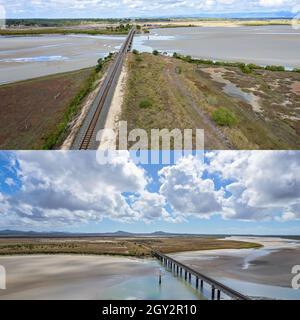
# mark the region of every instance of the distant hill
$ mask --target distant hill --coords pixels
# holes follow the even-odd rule
[[[204,237],[225,238],[231,235],[225,234],[200,234],[178,233],[170,233],[162,231],[158,231],[151,233],[132,233],[124,231],[111,232],[99,233],[81,233],[59,232],[40,232],[30,231],[8,230],[0,230],[0,238],[58,238],[97,237],[110,237],[123,238],[156,237],[195,237],[199,236]],[[234,234],[230,236],[245,236],[249,237],[253,236],[258,237],[279,237],[289,239],[300,240],[300,235],[256,235],[252,234],[244,235]]]
[[[0,237],[28,237],[51,236],[64,236],[71,235],[70,233],[62,232],[43,232],[27,231],[9,230],[0,230]]]
[[[123,231],[99,233],[79,233],[57,232],[40,232],[30,231],[8,230],[0,230],[0,238],[9,237],[161,237],[166,236],[164,237],[185,236],[199,236],[195,234],[185,234],[169,233],[161,231],[150,233],[132,233]]]

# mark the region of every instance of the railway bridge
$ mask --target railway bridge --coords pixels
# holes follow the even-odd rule
[[[224,294],[229,297],[235,300],[251,300],[249,297],[242,294],[209,277],[204,275],[188,266],[158,251],[152,250],[152,255],[158,259],[162,264],[164,266],[170,270],[178,276],[182,277],[191,284],[192,282],[192,277],[196,278],[195,279],[195,283],[196,289],[201,289],[202,291],[205,283],[209,285],[211,289],[211,300],[221,300],[221,294]]]

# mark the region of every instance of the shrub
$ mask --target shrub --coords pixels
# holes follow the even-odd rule
[[[103,67],[104,63],[104,61],[101,57],[100,59],[98,59],[97,63],[98,61],[98,63],[95,69],[97,73],[101,71]]]
[[[110,52],[108,56],[105,57],[105,59],[106,61],[112,59],[114,55],[114,53]]]
[[[243,65],[245,66],[240,67],[241,71],[246,74],[248,74],[252,72],[252,69],[247,65]]]
[[[139,103],[139,107],[142,109],[146,109],[151,107],[152,106],[152,102],[148,99],[144,99]]]
[[[245,68],[246,64],[244,63],[242,63],[238,62],[237,64],[236,62],[236,66],[240,68],[240,69]],[[235,63],[232,64],[234,65]]]
[[[185,60],[188,62],[192,62],[192,57],[189,55],[185,57]]]
[[[212,60],[206,60],[205,64],[206,62],[206,64],[210,64],[218,66],[223,66],[224,65],[221,61],[217,61],[213,62]]]
[[[264,68],[255,64],[251,63],[252,64],[248,64],[248,67],[252,70],[258,69],[262,69]]]
[[[213,112],[212,117],[215,122],[219,125],[222,126],[226,126],[230,127],[236,124],[237,122],[236,115],[235,117],[234,113],[229,110],[225,108],[220,108]]]
[[[139,51],[135,49],[134,48],[132,52],[134,53],[132,54],[138,55],[139,53]]]
[[[273,65],[269,66],[266,66],[265,69],[271,71],[285,71],[285,68],[282,66],[278,66]]]
[[[153,53],[153,55],[158,56],[159,54],[160,53],[156,50],[154,50]]]
[[[300,68],[296,68],[292,71],[295,72],[300,73]]]

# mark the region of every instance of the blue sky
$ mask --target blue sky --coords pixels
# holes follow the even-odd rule
[[[0,0],[0,4],[5,7],[8,18],[29,18],[33,17],[56,18],[79,18],[83,17],[88,18],[119,17],[159,16],[200,14],[207,13],[228,13],[239,12],[243,13],[254,12],[272,12],[297,10],[297,5],[300,5],[299,0],[171,0],[155,0],[151,1],[147,0],[17,0]]]
[[[188,233],[265,234],[300,234],[300,152],[228,151],[206,153],[205,160],[191,156],[180,159],[175,163],[167,165],[137,165],[127,152],[119,153],[109,164],[101,165],[97,162],[95,152],[31,152],[0,152],[0,229],[10,229],[44,231],[93,232],[108,232],[123,230],[133,232],[152,232],[160,230],[168,232]]]

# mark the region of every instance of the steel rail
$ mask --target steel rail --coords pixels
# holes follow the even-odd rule
[[[135,32],[135,28],[132,28],[129,33],[125,41],[117,55],[111,67],[108,71],[106,76],[94,101],[73,144],[72,149],[75,150],[81,150],[96,149],[101,141],[97,141],[97,134],[99,130],[104,129],[111,102],[117,81],[119,77],[123,63],[125,57],[127,53],[131,48],[132,43]]]

